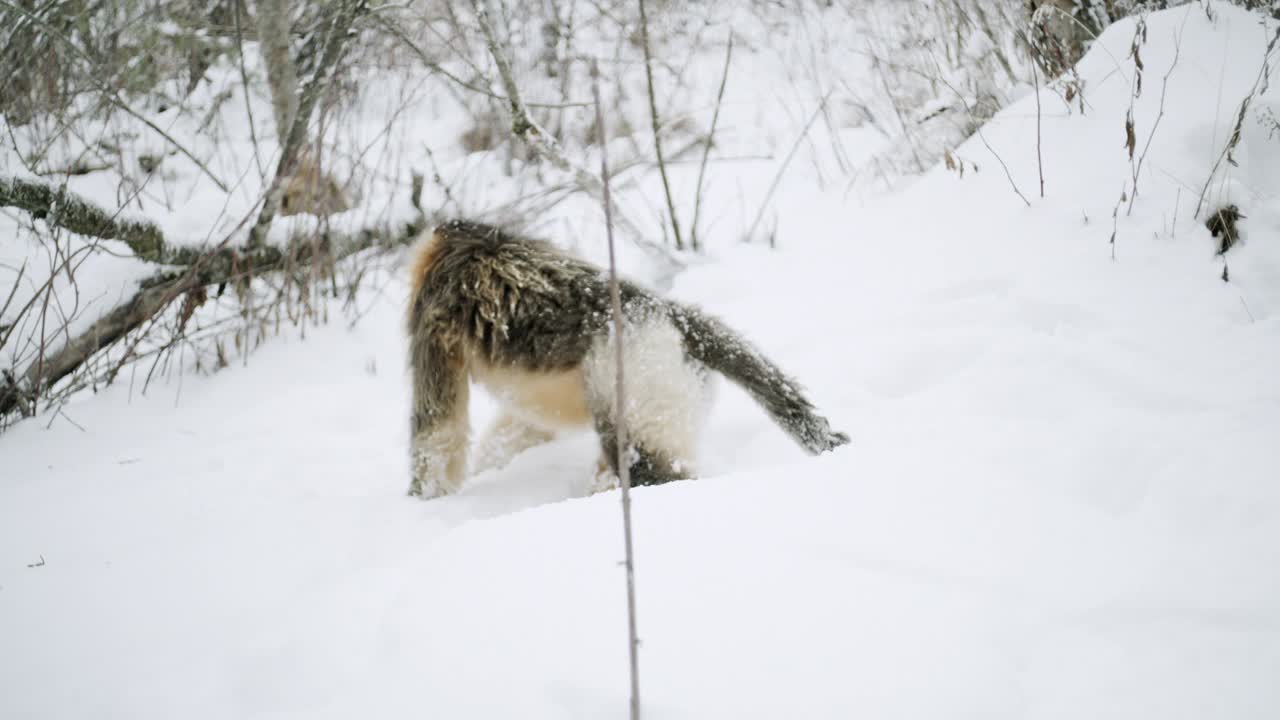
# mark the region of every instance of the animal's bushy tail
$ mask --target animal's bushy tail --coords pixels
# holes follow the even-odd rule
[[[804,395],[800,385],[785,374],[747,341],[718,319],[692,307],[672,305],[671,319],[683,336],[685,349],[689,356],[720,373],[741,387],[757,401],[780,427],[808,452],[817,454],[850,442],[847,434],[832,430],[827,419],[817,414],[813,405]]]

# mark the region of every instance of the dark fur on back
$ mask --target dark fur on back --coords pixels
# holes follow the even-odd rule
[[[564,255],[545,242],[512,235],[496,227],[463,221],[452,221],[437,228],[432,263],[426,268],[410,319],[411,328],[446,330],[447,344],[465,342],[491,364],[517,365],[536,370],[567,369],[581,362],[594,336],[608,319],[608,295],[598,269]]]

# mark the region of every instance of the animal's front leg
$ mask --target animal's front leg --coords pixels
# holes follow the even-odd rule
[[[408,494],[428,499],[456,492],[461,487],[466,475],[466,458],[468,446],[468,435],[464,417],[461,422],[455,417],[439,422],[430,430],[414,434],[411,445],[411,481]]]
[[[465,480],[469,439],[469,385],[464,366],[455,355],[445,351],[429,337],[413,339],[411,351],[413,383],[413,405],[411,421],[411,446],[410,457],[411,479],[408,494],[426,499],[456,492]]]

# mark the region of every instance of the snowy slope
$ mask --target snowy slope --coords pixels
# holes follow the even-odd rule
[[[703,441],[704,478],[634,493],[645,717],[1272,718],[1280,711],[1280,249],[1272,241],[1280,230],[1280,144],[1253,115],[1275,106],[1274,91],[1256,98],[1233,165],[1208,178],[1242,99],[1255,82],[1273,26],[1220,3],[1211,22],[1197,4],[1149,16],[1144,91],[1132,108],[1141,151],[1161,106],[1160,82],[1179,48],[1132,212],[1111,213],[1132,169],[1121,143],[1132,90],[1134,20],[1112,26],[1082,63],[1087,113],[1070,112],[1046,90],[1040,122],[1046,197],[1038,197],[1035,98],[1013,104],[955,154],[980,169],[962,176],[940,167],[903,194],[858,208],[799,174],[779,191],[779,251],[744,245],[678,277],[673,293],[720,313],[800,378],[854,444],[817,460],[805,457],[737,390],[724,386]],[[460,495],[424,503],[406,500],[407,390],[399,328],[403,293],[389,293],[356,328],[322,327],[305,342],[272,342],[247,367],[135,394],[122,382],[59,417],[23,423],[0,438],[0,717],[484,717],[573,718],[625,717],[627,688],[620,518],[616,492],[583,498],[596,453],[591,437],[566,437],[473,480]],[[1245,243],[1229,252],[1230,283],[1193,205],[1207,178],[1211,202],[1239,203]],[[1017,198],[987,144],[998,153],[1031,206]],[[477,426],[493,412],[478,400]]]

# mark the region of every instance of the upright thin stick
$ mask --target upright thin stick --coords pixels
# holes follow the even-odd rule
[[[1174,37],[1175,43],[1175,53],[1169,69],[1163,77],[1160,101],[1157,115],[1142,151],[1138,158],[1137,163],[1133,167],[1133,191],[1130,196],[1126,215],[1131,214],[1138,190],[1138,182],[1141,170],[1152,141],[1165,111],[1165,101],[1167,93],[1167,82],[1179,59],[1182,34],[1181,29]]]
[[[733,46],[733,34],[729,33],[724,66],[708,135],[704,147],[695,189],[695,203],[693,221],[690,229],[691,237],[691,249],[695,252],[699,251],[698,230],[698,224],[701,206],[703,182],[710,151],[713,144],[729,72]]]
[[[600,134],[601,160],[601,175],[603,187],[603,199],[609,254],[610,289],[614,320],[615,343],[617,352],[616,397],[614,422],[616,435],[617,466],[621,488],[623,518],[628,617],[630,680],[630,720],[640,720],[640,706],[638,658],[639,639],[637,631],[633,549],[630,500],[629,447],[624,411],[625,399],[623,352],[623,321],[612,225],[612,209],[608,163],[607,140],[599,89],[599,65],[593,60],[591,72],[597,127]]]
[[[655,152],[669,212],[676,249],[683,250],[684,246],[667,172],[661,141],[660,122],[656,102],[646,9],[644,0],[639,0],[639,11],[641,24],[642,46],[644,58],[651,120],[654,137]],[[600,134],[603,138],[603,127]]]

